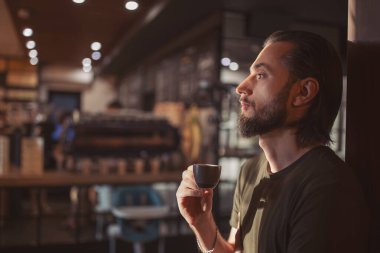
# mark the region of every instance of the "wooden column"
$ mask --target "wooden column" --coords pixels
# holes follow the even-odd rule
[[[370,218],[371,234],[370,243],[371,253],[380,252],[380,122],[380,43],[358,43],[348,42],[347,93],[347,112],[346,161],[355,170],[364,190],[370,210]]]

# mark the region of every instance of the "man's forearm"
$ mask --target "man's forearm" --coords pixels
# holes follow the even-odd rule
[[[205,221],[201,222],[196,226],[190,226],[194,233],[198,242],[199,246],[204,253],[208,251],[213,250],[213,253],[230,253],[234,252],[234,245],[226,241],[220,234],[215,223],[214,219],[211,217]]]

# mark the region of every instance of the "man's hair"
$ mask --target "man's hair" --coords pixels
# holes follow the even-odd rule
[[[330,132],[339,109],[341,103],[342,91],[342,71],[340,59],[335,49],[327,40],[320,36],[309,32],[301,31],[277,31],[270,35],[264,43],[264,46],[276,42],[289,42],[295,45],[289,53],[284,56],[284,61],[289,70],[291,80],[298,80],[310,77],[315,78],[319,83],[319,91],[312,103],[308,111],[296,125],[297,129],[296,135],[297,139],[297,144],[302,147],[308,146],[320,142],[324,144],[331,143]]]

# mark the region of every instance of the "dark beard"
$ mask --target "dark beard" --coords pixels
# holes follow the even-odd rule
[[[283,127],[285,123],[287,116],[287,112],[286,105],[290,90],[291,86],[288,82],[283,89],[279,93],[274,100],[269,103],[265,105],[259,110],[255,111],[255,115],[251,117],[246,117],[242,112],[240,115],[238,124],[239,126],[240,132],[243,137],[252,137],[258,135],[264,134],[276,129]],[[251,105],[255,110],[255,103],[252,101]]]

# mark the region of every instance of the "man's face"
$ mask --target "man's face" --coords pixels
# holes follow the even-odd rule
[[[288,112],[287,110],[289,93],[292,85],[290,78],[289,72],[282,59],[283,56],[292,49],[293,44],[285,42],[275,42],[265,47],[261,52],[251,67],[249,76],[236,88],[236,92],[240,95],[241,109],[242,110],[239,121],[239,126],[242,136],[249,137],[264,134],[276,129],[283,127],[286,123]]]

